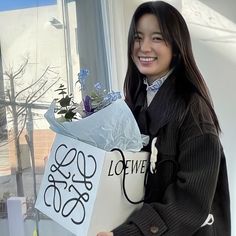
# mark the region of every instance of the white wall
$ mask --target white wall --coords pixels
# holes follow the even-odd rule
[[[56,4],[51,6],[14,10],[10,11],[0,12],[0,26],[1,30],[0,33],[1,43],[3,62],[3,66],[5,70],[10,66],[17,67],[23,61],[23,57],[28,56],[35,69],[37,64],[37,74],[39,75],[41,70],[48,65],[53,65],[57,67],[61,67],[61,65],[65,64],[63,42],[63,30],[54,28],[49,21],[53,16],[57,18],[58,12]],[[62,69],[61,75],[64,76]],[[36,76],[34,72],[32,76]]]
[[[230,13],[232,9],[236,9],[236,2],[231,1],[229,5],[224,2],[219,2],[213,7],[207,3],[213,3],[210,1],[190,1],[185,0],[183,3],[183,14],[187,21],[192,37],[194,53],[200,69],[203,74],[211,92],[216,111],[223,131],[221,137],[227,160],[230,188],[231,199],[232,231],[232,236],[236,235],[236,206],[235,202],[236,196],[236,185],[233,183],[236,176],[235,172],[236,162],[235,158],[236,154],[236,147],[235,143],[236,137],[236,127],[235,123],[236,119],[236,110],[235,106],[236,96],[235,90],[236,84],[235,76],[236,60],[236,39],[235,35],[236,31],[235,17],[234,21]],[[229,17],[227,14],[229,11]]]

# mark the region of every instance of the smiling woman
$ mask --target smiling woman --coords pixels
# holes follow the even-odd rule
[[[136,31],[133,50],[132,55],[133,60],[137,67],[140,72],[141,73],[146,75],[148,84],[152,84],[154,81],[163,76],[170,70],[170,66],[172,58],[172,48],[170,44],[166,42],[161,33],[160,27],[158,22],[155,16],[151,14],[147,14],[142,16],[139,21],[137,25]]]
[[[125,100],[133,112],[142,134],[149,135],[150,141],[148,146],[143,149],[152,152],[152,141],[158,150],[154,167],[156,171],[147,171],[147,181],[143,206],[128,217],[126,221],[110,232],[103,232],[98,236],[107,236],[111,235],[118,236],[145,236],[153,234],[167,236],[178,236],[187,235],[196,236],[231,235],[230,202],[228,183],[226,160],[219,136],[221,131],[217,116],[214,110],[209,92],[203,77],[198,68],[193,55],[190,36],[187,25],[182,15],[171,5],[163,1],[149,1],[139,5],[133,15],[130,26],[128,38],[128,63],[124,86]]]

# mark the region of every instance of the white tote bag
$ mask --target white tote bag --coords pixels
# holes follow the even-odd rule
[[[102,231],[110,231],[124,222],[127,218],[134,210],[139,208],[142,204],[131,204],[125,197],[122,185],[124,172],[125,171],[125,188],[128,196],[133,201],[138,201],[142,199],[144,195],[144,185],[146,169],[148,161],[148,153],[144,152],[124,152],[126,166],[125,170],[120,153],[116,151],[112,152],[108,152],[72,138],[63,135],[57,134],[51,150],[37,199],[35,207],[43,213],[73,233],[77,236],[93,236]]]

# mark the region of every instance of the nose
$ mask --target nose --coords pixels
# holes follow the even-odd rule
[[[140,42],[140,48],[143,52],[147,52],[151,51],[151,44],[149,39],[146,38],[141,41]]]

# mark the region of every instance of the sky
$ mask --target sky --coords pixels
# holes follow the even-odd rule
[[[57,0],[0,0],[0,11],[6,11],[19,9],[26,8],[36,7],[48,5],[53,5],[57,3]]]

